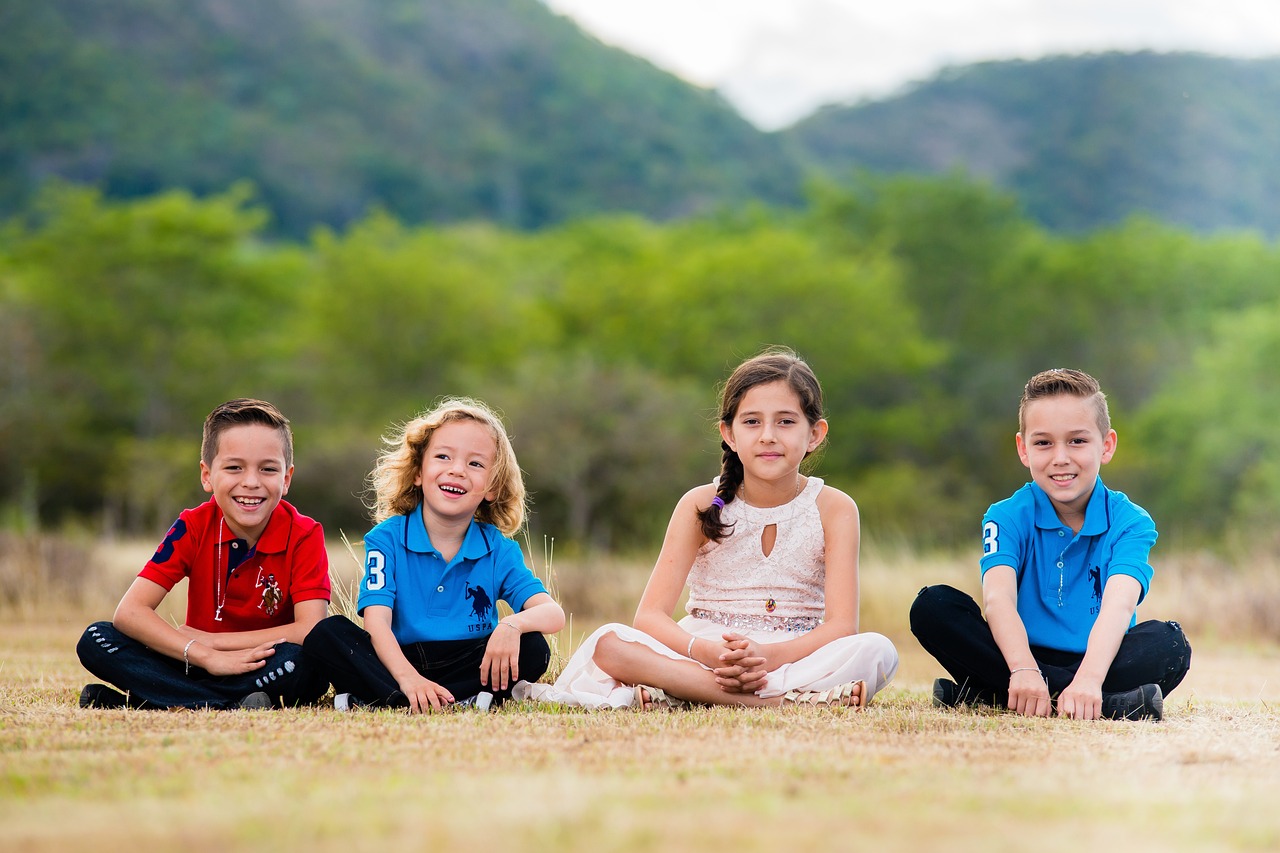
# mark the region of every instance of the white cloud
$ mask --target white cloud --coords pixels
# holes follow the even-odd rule
[[[991,59],[1034,58],[1051,54],[1111,50],[1193,50],[1236,56],[1280,55],[1280,13],[1274,0],[947,0],[899,0],[872,3],[856,0],[545,0],[552,9],[569,15],[603,40],[636,53],[698,85],[719,88],[748,118],[767,128],[790,123],[824,103],[882,96],[908,82],[925,78],[943,66]]]

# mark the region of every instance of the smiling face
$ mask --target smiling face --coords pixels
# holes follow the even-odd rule
[[[495,490],[490,490],[490,481],[497,453],[497,445],[489,427],[474,420],[455,420],[438,427],[430,437],[414,484],[422,489],[425,514],[444,521],[455,522],[472,518],[483,499],[495,500]]]
[[[1117,438],[1114,430],[1108,429],[1104,435],[1099,425],[1096,407],[1086,398],[1062,394],[1034,400],[1026,404],[1024,414],[1024,431],[1018,433],[1016,441],[1020,458],[1029,470],[1033,480],[1049,497],[1061,521],[1078,532],[1101,466],[1110,461],[1116,449]]]
[[[253,423],[226,427],[217,437],[217,448],[211,463],[201,462],[201,482],[205,491],[211,493],[224,514],[226,522],[236,536],[254,546],[265,529],[275,508],[287,493],[293,472],[292,466],[287,466],[285,444],[279,428]]]
[[[806,418],[800,398],[794,389],[784,381],[779,380],[751,387],[743,396],[731,423],[720,422],[722,438],[738,456],[747,476],[773,482],[794,477],[804,457],[821,443],[827,432],[827,423],[824,419],[811,424]]]

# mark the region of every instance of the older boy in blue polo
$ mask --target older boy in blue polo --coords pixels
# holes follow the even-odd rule
[[[1095,379],[1080,371],[1059,369],[1040,373],[1026,384],[1019,410],[1018,454],[1033,479],[1011,497],[990,506],[983,520],[982,588],[986,619],[971,597],[945,585],[923,588],[911,608],[911,631],[955,680],[939,679],[934,684],[934,703],[947,707],[964,703],[999,704],[1026,716],[1057,715],[1079,719],[1120,718],[1163,718],[1163,699],[1184,677],[1190,662],[1190,645],[1177,622],[1136,622],[1136,607],[1147,594],[1153,573],[1148,554],[1158,535],[1150,516],[1123,494],[1106,488],[1098,473],[1114,454],[1118,438],[1111,428],[1106,399]]]

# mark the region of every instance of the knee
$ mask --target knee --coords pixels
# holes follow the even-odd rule
[[[100,621],[92,624],[84,631],[76,646],[77,654],[82,664],[87,666],[90,661],[113,653],[118,650],[121,635],[110,621]]]
[[[935,621],[946,608],[954,606],[959,598],[967,598],[964,594],[954,588],[947,585],[934,585],[924,587],[919,591],[910,608],[909,619],[913,632],[920,626]]]
[[[617,665],[623,658],[628,648],[631,644],[619,636],[617,632],[606,626],[598,636],[592,658],[598,667],[611,675],[616,671]]]
[[[324,647],[330,646],[336,639],[352,629],[359,630],[347,617],[337,614],[325,618],[312,627],[304,639],[301,647],[310,653]]]

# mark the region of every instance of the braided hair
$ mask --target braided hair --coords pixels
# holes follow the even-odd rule
[[[748,391],[757,386],[779,381],[785,382],[798,396],[805,417],[812,426],[824,417],[821,386],[809,365],[789,348],[778,347],[768,349],[739,365],[724,384],[720,394],[719,421],[731,427],[741,403]],[[735,500],[744,478],[744,468],[738,454],[722,439],[722,461],[717,491],[711,505],[697,514],[703,535],[713,541],[721,541],[732,532],[732,526],[720,520],[723,506]]]

